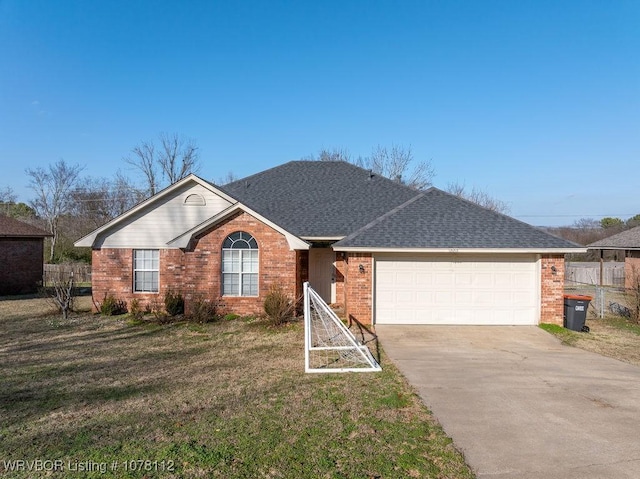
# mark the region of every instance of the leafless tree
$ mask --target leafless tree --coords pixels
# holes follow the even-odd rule
[[[11,187],[4,187],[0,189],[0,214],[9,216],[11,208],[15,203],[17,196],[14,191]]]
[[[0,203],[13,203],[17,200],[17,196],[14,191],[11,187],[4,187],[0,189]]]
[[[414,165],[414,159],[411,147],[407,147],[399,145],[393,145],[389,148],[378,145],[369,157],[361,158],[357,158],[356,165],[372,170],[373,172],[394,180],[416,189],[424,189],[432,185],[432,181],[435,176],[435,171],[432,166],[430,161],[421,161]]]
[[[592,218],[582,218],[577,220],[571,225],[567,226],[553,227],[546,228],[546,231],[559,237],[581,245],[586,245],[602,239],[608,235],[600,225],[600,221]],[[586,253],[571,254],[567,256],[567,260],[572,261],[598,261],[600,254],[597,250],[590,250]]]
[[[56,243],[59,236],[59,225],[61,217],[71,211],[72,201],[72,193],[78,182],[79,176],[83,168],[78,165],[69,165],[61,159],[46,169],[40,167],[33,169],[27,169],[26,172],[30,179],[29,187],[33,190],[36,196],[31,203],[37,214],[46,220],[50,232],[53,236],[50,245],[49,261],[53,261]]]
[[[317,159],[318,161],[339,161],[352,162],[350,153],[346,149],[342,148],[334,148],[328,149],[324,148],[319,151]],[[311,159],[316,159],[312,157]]]
[[[176,182],[192,173],[196,173],[200,170],[199,150],[194,140],[176,134],[160,133],[159,138],[159,147],[152,141],[143,141],[132,149],[130,156],[125,157],[124,161],[141,172],[147,185],[147,192],[149,196],[156,194],[160,188]]]
[[[132,156],[125,157],[124,161],[140,171],[143,175],[146,181],[148,189],[147,191],[149,196],[153,196],[159,189],[158,166],[156,160],[155,144],[149,141],[143,141],[132,149]]]
[[[239,179],[232,171],[228,171],[226,175],[222,177],[219,177],[217,181],[215,183],[218,185],[225,185],[233,182]]]
[[[58,271],[50,277],[50,287],[46,289],[49,298],[61,313],[64,320],[68,319],[69,312],[73,311],[75,300],[75,282],[73,272]]]
[[[430,161],[423,161],[415,163],[411,147],[407,147],[399,145],[393,145],[389,148],[378,145],[372,152],[370,156],[353,158],[347,150],[342,148],[322,149],[316,158],[312,155],[304,159],[327,161],[345,161],[370,170],[377,174],[391,179],[416,189],[424,189],[432,185],[432,181],[435,176],[435,171]]]
[[[144,199],[145,193],[135,186],[119,171],[112,180],[104,178],[88,178],[80,185],[73,190],[71,194],[73,199],[72,212],[75,217],[89,224],[90,229],[94,229],[113,219],[126,211]]]
[[[474,187],[468,191],[465,185],[457,182],[449,183],[446,189],[446,191],[454,195],[477,204],[492,211],[500,213],[508,213],[509,207],[507,203],[493,197],[487,193]]]
[[[160,136],[160,142],[161,146],[158,158],[158,162],[164,178],[171,184],[176,182],[192,173],[196,173],[200,170],[199,153],[198,148],[194,140],[189,138],[185,138],[177,134],[162,133]]]

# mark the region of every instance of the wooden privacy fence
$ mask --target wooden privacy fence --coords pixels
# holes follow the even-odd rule
[[[565,266],[565,282],[569,284],[578,284],[601,285],[624,287],[625,279],[624,262],[605,262],[602,264],[603,280],[601,284],[600,278],[601,262],[567,262]]]
[[[73,272],[75,283],[91,283],[91,265],[85,264],[44,264],[44,281],[45,285],[49,285],[54,280],[62,277],[66,278],[69,274]]]

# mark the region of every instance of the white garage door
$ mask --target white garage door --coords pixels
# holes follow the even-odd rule
[[[527,255],[477,256],[471,257],[459,255],[424,255],[412,256],[397,254],[375,256],[375,321],[380,324],[439,324],[528,325],[537,324],[539,316],[539,275],[535,256]]]

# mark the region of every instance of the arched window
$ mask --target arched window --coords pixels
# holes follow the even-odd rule
[[[233,233],[226,238],[223,244],[222,253],[222,294],[228,296],[258,296],[258,246],[256,240],[249,234],[245,232],[239,231]]]

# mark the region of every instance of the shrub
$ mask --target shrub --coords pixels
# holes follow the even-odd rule
[[[274,325],[280,325],[293,317],[295,312],[295,305],[291,298],[287,295],[279,284],[276,284],[271,286],[270,290],[265,299],[264,304],[264,311],[269,322]]]
[[[217,312],[217,306],[215,302],[202,298],[195,298],[190,304],[189,313],[187,317],[188,320],[198,323],[205,323],[217,321],[219,318]]]
[[[184,299],[180,293],[175,293],[171,291],[167,291],[164,297],[164,301],[165,311],[171,316],[176,316],[184,313]]]
[[[106,293],[102,303],[100,305],[100,311],[102,315],[109,316],[123,314],[127,312],[127,305],[125,301],[116,298],[110,293]]]
[[[129,313],[134,319],[139,320],[143,317],[145,313],[145,309],[143,309],[141,305],[139,299],[135,298],[130,302],[129,307]]]

